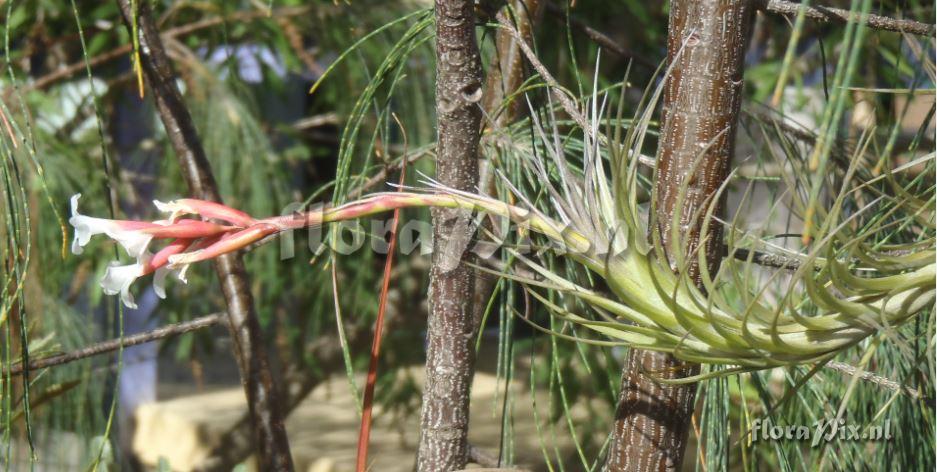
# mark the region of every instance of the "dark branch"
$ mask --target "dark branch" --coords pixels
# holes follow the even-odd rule
[[[213,27],[226,22],[250,21],[272,17],[292,16],[307,12],[309,7],[285,7],[267,11],[245,11],[226,16],[217,16],[171,28],[160,34],[164,38],[175,38]],[[86,69],[85,61],[82,60],[68,65],[40,77],[34,82],[27,85],[26,90],[42,90],[59,81],[64,80]],[[88,60],[88,66],[94,67],[117,59],[131,52],[133,47],[130,43],[95,56]]]
[[[66,353],[41,358],[30,361],[28,370],[32,371],[65,364],[79,360],[115,351],[119,349],[155,341],[176,336],[203,328],[213,326],[223,319],[224,313],[216,313],[187,321],[168,325],[149,331],[125,337],[105,341]],[[22,364],[18,364],[2,371],[2,375],[20,375],[24,370]]]
[[[651,70],[655,70],[658,66],[654,62],[641,56],[617,43],[617,42],[602,32],[591,27],[580,19],[569,16],[569,25],[579,30],[591,40],[604,49],[625,58],[633,59],[635,63],[642,65]],[[547,11],[555,18],[561,21],[565,21],[567,13],[566,10],[552,2],[547,2],[546,7]]]
[[[844,23],[850,21],[858,21],[862,18],[860,13],[842,9],[819,6],[805,6],[801,4],[787,1],[773,0],[760,0],[760,9],[774,13],[790,16],[796,16],[801,8],[806,8],[806,17],[818,21]],[[874,29],[907,33],[932,37],[935,35],[935,25],[904,19],[896,19],[878,15],[868,15],[866,22],[867,27]]]
[[[257,440],[257,450],[260,470],[292,471],[293,467],[287,436],[263,341],[263,334],[255,311],[248,277],[241,256],[235,253],[223,255],[215,260],[215,267],[226,303],[235,356],[239,367]],[[133,32],[133,25],[137,24],[137,29],[142,67],[167,135],[179,162],[181,170],[193,197],[216,202],[222,202],[207,158],[191,116],[175,83],[175,75],[152,16],[148,2],[135,2],[134,6],[130,0],[117,0],[128,31]]]

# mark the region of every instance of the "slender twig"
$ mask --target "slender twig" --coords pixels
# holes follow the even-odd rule
[[[408,165],[413,163],[426,156],[432,154],[433,148],[426,148],[420,151],[416,151],[410,154],[406,154],[399,160],[388,164],[379,171],[373,176],[369,178],[359,186],[347,193],[354,198],[359,198],[367,191],[380,184],[385,183],[387,176],[392,173],[396,172]]]
[[[338,114],[333,112],[329,112],[304,118],[296,121],[290,126],[297,131],[302,131],[307,129],[331,125],[338,125],[340,122],[340,118]]]
[[[521,34],[504,14],[499,14],[497,18],[502,27],[506,31],[513,37],[531,65],[543,79],[553,92],[555,96],[566,113],[581,127],[585,130],[592,129],[588,125],[585,118],[567,92],[558,82],[537,57],[536,54],[524,39]]]
[[[742,248],[735,248],[732,254],[735,259],[743,261],[747,261],[750,254],[754,252],[751,262],[758,265],[794,271],[798,270],[802,264],[800,260],[778,254],[769,253],[760,251],[752,251]],[[724,247],[725,254],[728,254],[728,247]],[[821,268],[818,265],[817,269]]]
[[[564,111],[586,132],[592,128],[587,122],[568,92],[563,88],[537,57],[535,52],[523,39],[520,33],[503,14],[499,14],[497,18],[502,27],[517,41],[521,50],[528,61],[548,86]],[[655,159],[639,154],[638,159],[641,164],[650,167],[654,167]],[[595,138],[604,143],[608,139],[603,135],[599,135]]]
[[[753,106],[755,107],[745,107],[743,111],[749,117],[757,121],[768,123],[787,135],[805,144],[813,146],[817,141],[817,137],[814,132],[800,125],[793,125],[775,110],[765,107]],[[844,170],[850,168],[851,157],[855,150],[855,144],[838,137],[834,137],[832,152],[833,162]],[[859,169],[860,175],[867,169]]]
[[[625,58],[633,59],[635,63],[639,64],[653,71],[657,68],[657,64],[650,60],[624,47],[604,33],[593,28],[581,20],[570,16],[569,19],[569,24],[583,33],[591,40],[607,51]],[[547,11],[555,18],[560,21],[565,21],[567,14],[566,10],[552,2],[547,2],[546,7]]]
[[[235,356],[239,367],[256,436],[259,466],[260,470],[292,471],[293,467],[287,435],[280,411],[278,392],[274,387],[260,324],[254,308],[249,279],[240,255],[234,252],[215,259],[215,266],[226,303]],[[140,46],[141,65],[167,135],[176,155],[193,197],[221,203],[221,198],[205,152],[190,113],[176,85],[174,72],[153,18],[149,3],[117,0],[126,25],[131,34],[137,34]]]
[[[920,393],[912,389],[886,377],[867,371],[862,370],[858,375],[860,379],[864,380],[883,388],[893,391],[899,391],[915,399],[920,398]],[[827,363],[824,367],[833,370],[838,371],[850,376],[856,375],[858,368],[842,362],[832,361]]]
[[[769,123],[777,127],[782,131],[801,141],[813,145],[816,141],[816,135],[811,131],[801,126],[796,126],[783,119],[785,117],[775,110],[764,107],[745,107],[743,110],[746,115],[758,121]]]
[[[119,349],[155,341],[176,336],[203,328],[212,326],[223,320],[225,313],[215,313],[188,321],[167,325],[145,332],[101,342],[72,351],[42,358],[31,360],[28,367],[30,371],[66,364],[79,360],[115,351]],[[2,375],[20,375],[24,370],[24,364],[16,364],[2,371]]]
[[[797,15],[800,9],[804,7],[806,17],[818,21],[844,23],[850,21],[858,21],[863,17],[858,13],[843,9],[818,6],[805,6],[799,3],[777,0],[760,0],[760,9],[774,13],[792,16]],[[872,29],[900,32],[933,37],[935,33],[935,25],[904,19],[898,19],[877,15],[868,15],[865,22],[866,26]]]

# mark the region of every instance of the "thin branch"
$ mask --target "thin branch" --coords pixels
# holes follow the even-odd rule
[[[301,131],[329,125],[340,125],[340,118],[338,114],[333,112],[329,112],[300,119],[290,125],[294,130]]]
[[[581,127],[585,130],[592,129],[588,125],[584,117],[574,102],[570,97],[568,92],[563,88],[537,57],[536,54],[524,39],[520,33],[503,13],[499,13],[497,19],[505,31],[506,31],[513,37],[531,65],[543,79],[550,88],[566,113]]]
[[[759,251],[754,251],[751,262],[766,267],[770,267],[795,271],[801,267],[802,263],[800,260],[788,257],[782,255]],[[738,260],[747,261],[751,251],[743,248],[736,248],[733,253],[733,257]],[[726,256],[728,253],[728,247],[723,246]],[[817,269],[821,268],[818,265]]]
[[[591,27],[580,19],[569,16],[569,24],[580,31],[599,46],[608,51],[625,58],[633,59],[635,63],[639,64],[653,71],[657,68],[657,64],[620,45],[614,40],[602,32]],[[567,16],[566,10],[552,2],[547,2],[546,7],[547,11],[555,18],[561,21],[565,21]]]
[[[557,81],[537,57],[535,53],[523,39],[520,33],[503,14],[498,14],[498,21],[507,32],[515,39],[528,61],[549,87],[565,112],[587,133],[591,128],[570,95]],[[640,164],[654,168],[655,159],[648,156],[640,155],[638,157]],[[606,137],[600,134],[596,138],[603,142],[607,141]]]
[[[207,327],[213,326],[223,320],[225,313],[215,313],[188,321],[167,325],[145,332],[101,342],[76,350],[56,355],[31,360],[28,367],[30,371],[66,364],[79,360],[115,351],[123,347],[128,347],[155,341],[176,336]],[[8,369],[4,369],[0,375],[19,375],[24,371],[23,364],[16,364]]]
[[[362,472],[367,471],[367,458],[373,415],[373,407],[375,386],[377,381],[377,372],[387,308],[387,302],[391,278],[401,209],[395,209],[393,214],[380,294],[378,312],[375,324],[365,389],[362,403],[363,407],[358,442],[356,470]],[[401,170],[398,183],[398,192],[402,191],[406,178],[406,152],[401,160],[404,166]],[[400,122],[396,115],[392,113],[393,118],[397,123],[402,134],[405,149],[407,146],[407,136],[405,128]]]
[[[376,186],[385,182],[388,175],[398,171],[407,165],[411,164],[428,155],[431,155],[434,149],[430,147],[406,154],[398,161],[391,162],[385,166],[373,176],[369,178],[359,186],[347,193],[355,198],[359,198],[367,191]]]
[[[249,279],[240,254],[235,253],[222,256],[215,260],[215,267],[226,303],[235,356],[239,367],[257,441],[258,462],[260,470],[292,471],[293,467],[288,440],[264,344],[263,334],[254,306]],[[176,85],[174,72],[153,18],[149,3],[117,0],[126,26],[131,34],[138,33],[140,61],[160,117],[193,197],[216,202],[222,201],[205,152],[189,111]]]
[[[871,372],[862,370],[859,374],[859,378],[866,381],[888,390],[895,391],[899,391],[909,396],[914,399],[919,399],[921,395],[916,391],[895,381]],[[827,363],[824,367],[833,370],[838,371],[850,376],[856,375],[857,368],[851,365],[841,362],[833,361]]]
[[[759,8],[766,11],[787,16],[796,16],[802,7],[806,10],[806,17],[818,21],[843,23],[851,21],[858,21],[862,18],[861,14],[842,9],[819,6],[805,6],[799,3],[777,0],[761,0]],[[932,37],[935,35],[935,25],[904,19],[898,19],[877,15],[868,15],[865,25],[869,28],[888,31],[901,32]]]
[[[226,16],[218,16],[201,20],[171,28],[160,34],[164,38],[173,38],[182,36],[219,25],[226,22],[259,20],[272,17],[293,16],[309,12],[309,7],[285,7],[272,10],[260,10],[239,12]],[[53,71],[38,78],[33,82],[25,87],[24,91],[35,90],[42,90],[59,81],[64,80],[76,74],[85,70],[85,61],[79,61]],[[89,67],[95,67],[119,58],[131,52],[132,44],[126,44],[88,59]]]

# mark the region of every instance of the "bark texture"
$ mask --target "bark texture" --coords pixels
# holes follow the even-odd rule
[[[517,91],[525,80],[524,56],[519,44],[509,32],[499,29],[496,34],[495,42],[496,48],[490,69],[485,79],[485,84],[483,105],[490,127],[497,128],[511,123],[519,114],[523,100],[514,99],[505,107],[501,109],[502,102]],[[532,27],[541,15],[544,4],[541,0],[515,0],[510,2],[513,16],[507,15],[508,19],[513,21],[516,29],[528,44],[532,44]],[[505,15],[509,12],[505,8],[500,15]]]
[[[678,270],[670,242],[678,243],[675,249],[694,256],[697,250],[705,251],[710,270],[715,270],[722,255],[721,233],[712,225],[709,240],[701,242],[699,237],[705,211],[719,187],[726,178],[732,158],[741,97],[744,60],[753,5],[749,0],[676,0],[671,2],[668,42],[668,61],[675,65],[665,85],[662,119],[663,126],[658,151],[656,186],[656,230],[660,236],[672,269]],[[667,354],[633,349],[624,368],[613,437],[605,469],[609,471],[677,471],[681,466],[695,400],[696,385],[677,386],[660,384],[652,378],[678,378],[698,373],[700,366],[683,362]],[[692,264],[685,268],[686,274],[698,282],[700,269]],[[682,206],[678,205],[678,193],[686,186],[686,195]],[[672,224],[673,214],[679,215],[677,227]]]
[[[503,103],[507,97],[511,97],[522,85],[526,77],[523,52],[517,41],[509,32],[499,29],[495,39],[496,46],[490,69],[486,75],[483,96],[483,107],[487,125],[486,136],[492,136],[497,141],[497,134],[491,133],[512,123],[521,113],[523,100],[515,97],[508,104]],[[543,4],[541,0],[514,0],[511,5],[515,15],[513,19],[517,29],[528,44],[532,44],[532,32],[534,23],[541,16]],[[477,326],[483,317],[498,277],[483,271],[476,271],[476,278],[474,296],[474,321]],[[493,197],[496,193],[493,156],[486,156],[484,152],[479,155],[479,191]],[[484,221],[486,229],[491,229],[491,220]]]
[[[850,21],[864,21],[859,13],[843,9],[818,6],[805,6],[797,2],[777,0],[758,0],[759,7],[769,12],[785,15],[791,17],[796,16],[802,7],[806,10],[805,15],[810,19],[821,22],[842,23]],[[932,37],[935,35],[935,25],[907,19],[898,19],[877,15],[868,15],[864,20],[867,27],[873,29],[913,34]]]
[[[242,383],[246,393],[255,435],[260,469],[266,471],[292,471],[293,467],[287,436],[279,407],[277,392],[274,388],[267,355],[263,345],[263,336],[254,308],[248,277],[239,253],[231,253],[215,259],[215,267],[227,306],[228,320]],[[158,112],[193,197],[218,202],[222,201],[211,169],[190,114],[174,81],[175,76],[153,19],[148,2],[142,1],[131,4],[130,0],[117,0],[128,30],[133,34],[133,23],[137,25],[141,63],[149,89],[155,101]]]
[[[469,394],[475,361],[473,341],[475,332],[473,315],[474,269],[467,265],[470,215],[451,209],[433,209],[434,236],[433,262],[430,274],[426,375],[421,416],[421,432],[417,460],[417,470],[425,472],[445,472],[464,468],[467,460],[467,436],[469,416]],[[477,154],[480,133],[482,86],[482,70],[475,32],[474,2],[467,0],[437,0],[435,5],[437,74],[436,81],[436,108],[438,125],[436,179],[443,184],[457,189],[473,191],[478,178]]]

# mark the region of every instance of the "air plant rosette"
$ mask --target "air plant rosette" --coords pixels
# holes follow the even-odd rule
[[[153,272],[157,294],[164,296],[166,275],[175,271],[183,282],[187,266],[245,248],[260,240],[287,231],[376,215],[400,208],[423,207],[458,208],[507,220],[520,228],[543,236],[549,249],[565,260],[583,267],[605,280],[608,292],[586,287],[560,275],[520,250],[505,246],[505,251],[528,270],[487,270],[520,283],[555,316],[603,334],[607,341],[576,339],[607,345],[620,345],[667,352],[687,361],[731,366],[705,376],[824,361],[870,336],[893,328],[932,308],[935,298],[933,204],[919,199],[915,218],[926,223],[925,238],[909,245],[874,245],[867,240],[884,228],[883,218],[864,218],[873,206],[878,214],[907,209],[915,203],[906,198],[881,196],[844,217],[844,202],[858,190],[845,184],[826,211],[816,212],[821,218],[807,252],[786,254],[798,260],[797,270],[782,272],[789,280],[787,293],[769,304],[764,288],[751,287],[737,277],[750,262],[727,257],[715,274],[709,273],[703,253],[681,254],[679,236],[672,249],[678,261],[675,274],[654,231],[649,242],[647,228],[655,223],[654,212],[638,202],[638,166],[649,115],[635,121],[622,138],[619,132],[599,134],[600,113],[593,99],[589,127],[583,131],[582,173],[571,173],[563,140],[548,136],[533,116],[542,153],[533,153],[522,163],[548,196],[535,202],[504,178],[514,204],[486,196],[450,189],[430,181],[427,189],[373,194],[336,207],[261,219],[220,204],[190,198],[155,205],[171,215],[165,220],[150,222],[105,220],[78,214],[77,195],[72,198],[73,252],[78,253],[94,234],[104,234],[121,244],[135,261],[129,265],[109,267],[101,283],[106,294],[119,294],[125,306],[134,306],[130,288],[135,280]],[[712,237],[709,226],[725,223],[729,255],[742,248],[742,230],[713,216],[715,204],[725,190],[725,185],[704,210],[701,240]],[[591,315],[574,313],[544,293],[573,297],[591,308]],[[693,257],[698,259],[703,290],[679,272]],[[154,239],[169,242],[153,254],[148,249]],[[859,159],[855,159],[843,182],[850,183]],[[897,185],[891,172],[876,178]]]

